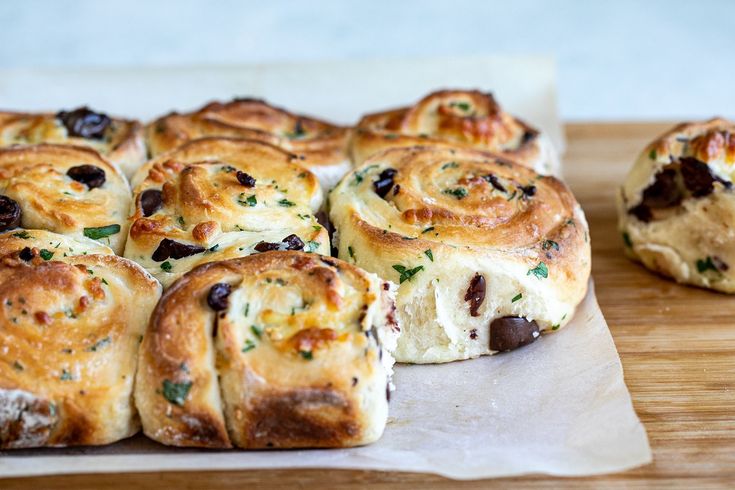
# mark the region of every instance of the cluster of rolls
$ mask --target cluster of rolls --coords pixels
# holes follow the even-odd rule
[[[473,91],[439,91],[408,108],[367,115],[353,129],[294,114],[251,98],[210,104],[192,113],[166,115],[147,125],[109,117],[86,108],[54,114],[0,113],[0,411],[0,448],[108,444],[138,432],[167,445],[218,448],[350,447],[377,441],[386,426],[393,361],[413,363],[447,362],[516,349],[566,325],[586,291],[590,266],[589,235],[584,215],[568,188],[553,175],[559,165],[543,134],[502,110],[491,95]]]

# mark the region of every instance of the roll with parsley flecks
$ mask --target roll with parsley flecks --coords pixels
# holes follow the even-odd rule
[[[204,137],[234,137],[255,140],[271,144],[298,155],[299,161],[316,175],[325,189],[330,189],[351,167],[346,151],[349,129],[307,116],[294,114],[259,99],[239,98],[226,103],[212,102],[193,112],[168,114],[149,124],[146,129],[146,137],[151,154],[156,156],[180,146],[187,141]]]
[[[294,251],[273,251],[241,258],[204,264],[186,274],[165,292],[154,312],[141,347],[135,397],[146,436],[167,445],[218,448],[234,447],[255,449],[270,448],[341,447],[368,444],[382,435],[388,412],[388,393],[393,360],[385,348],[392,348],[399,331],[394,314],[393,287],[374,275],[334,258]]]
[[[0,235],[0,384],[0,449],[108,444],[133,435],[139,430],[140,424],[132,398],[139,346],[151,313],[160,295],[161,285],[135,263],[112,254],[111,250],[89,239],[69,237],[39,230],[21,230]]]
[[[61,145],[40,144],[31,146],[19,146],[0,149],[0,232],[16,228],[42,229],[74,237],[87,237],[98,241],[119,253],[123,251],[128,226],[127,217],[131,202],[130,188],[125,177],[118,168],[95,151],[89,148]]]
[[[47,113],[0,112],[0,146],[29,145],[44,143],[65,144],[92,148],[119,167],[128,178],[146,160],[146,150],[143,137],[143,127],[138,121],[112,118],[103,113],[96,112],[86,107],[82,107],[73,110]]]
[[[298,157],[269,144],[251,140],[228,138],[202,138],[188,143],[147,163],[135,177],[134,204],[125,256],[141,264],[166,286],[198,264],[272,250],[299,250],[329,254],[330,247],[328,234],[313,215],[322,205],[323,194],[315,176],[297,163]]]
[[[437,147],[407,147],[388,150],[372,157],[342,180],[330,195],[330,216],[336,230],[334,239],[341,258],[400,285],[397,294],[397,315],[403,331],[394,354],[397,361],[419,363],[446,362],[509,350],[533,342],[541,333],[556,330],[571,320],[576,306],[585,296],[590,270],[590,249],[585,215],[567,187],[556,178],[542,176],[523,166],[482,151]]]
[[[628,174],[618,196],[619,226],[627,255],[652,270],[679,282],[735,294],[735,221],[735,193],[731,182],[735,173],[735,124],[722,118],[704,122],[681,124],[650,143],[641,153]]]
[[[558,174],[559,162],[554,149],[546,136],[526,123],[503,110],[491,94],[473,90],[440,90],[427,95],[413,106],[366,115],[356,126],[350,145],[350,153],[355,165],[360,165],[371,155],[388,148],[421,145],[448,145],[489,151],[518,162],[543,174]]]

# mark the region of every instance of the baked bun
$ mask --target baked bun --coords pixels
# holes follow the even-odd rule
[[[143,138],[143,127],[138,121],[112,118],[102,113],[95,112],[86,107],[82,107],[69,111],[61,111],[55,114],[47,113],[0,112],[0,146],[23,145],[30,145],[42,143],[68,144],[93,148],[109,160],[119,166],[125,175],[129,177],[146,160],[146,150]]]
[[[503,111],[491,94],[473,90],[443,90],[429,94],[413,106],[366,115],[360,121],[356,127],[350,145],[350,152],[354,165],[359,166],[370,156],[388,148],[421,145],[448,145],[489,151],[518,162],[543,174],[557,174],[559,170],[559,161],[549,140],[536,129],[517,118]]]
[[[393,360],[380,346],[390,347],[399,333],[393,314],[393,294],[388,283],[351,265],[329,257],[290,251],[271,252],[202,265],[183,276],[164,294],[153,315],[141,347],[135,395],[145,434],[160,443],[176,446],[262,448],[341,447],[361,445],[376,441],[383,432],[388,412],[387,391]]]
[[[681,124],[648,145],[640,155],[627,176],[618,196],[619,226],[623,236],[627,255],[641,262],[645,267],[681,282],[735,294],[735,253],[733,225],[735,221],[735,193],[732,187],[732,180],[735,173],[735,123],[722,119],[714,119],[706,122]]]
[[[156,156],[180,146],[189,140],[210,136],[219,136],[243,138],[269,143],[299,156],[300,162],[316,174],[325,190],[331,188],[351,167],[346,151],[349,129],[302,115],[297,115],[273,106],[262,100],[246,98],[225,103],[213,102],[194,112],[182,114],[172,113],[157,120],[147,126],[146,135],[151,155]]]
[[[19,226],[32,229],[43,229],[75,237],[90,237],[110,247],[117,253],[122,253],[128,226],[126,218],[131,205],[130,189],[127,181],[118,168],[92,149],[62,145],[41,144],[30,146],[19,146],[0,149],[0,232]]]
[[[317,179],[312,173],[295,163],[297,157],[274,146],[257,141],[232,138],[202,138],[190,142],[147,163],[135,177],[134,206],[125,256],[141,264],[166,286],[198,264],[246,255],[253,252],[277,249],[304,250],[328,255],[330,250],[328,233],[317,221],[314,214],[322,205],[323,195]]]
[[[483,151],[432,147],[395,148],[369,158],[363,166],[348,174],[330,194],[331,219],[336,229],[334,238],[340,257],[382,277],[400,284],[397,295],[397,315],[403,331],[394,355],[397,361],[419,363],[446,362],[509,350],[535,340],[540,333],[558,329],[571,320],[576,306],[585,296],[590,270],[590,250],[587,225],[583,212],[568,188],[554,177],[544,177],[523,166]]]
[[[0,449],[51,446],[94,445],[108,444],[133,435],[139,430],[139,421],[131,399],[139,345],[151,312],[160,296],[160,284],[133,262],[111,254],[63,255],[60,248],[70,246],[72,239],[30,229],[31,238],[8,237],[5,233],[0,240],[2,251],[15,250],[0,257],[0,303],[3,309],[0,322]],[[18,250],[11,238],[32,242],[36,240],[62,244],[50,257],[35,245]],[[78,247],[93,250],[93,243],[82,243]]]
[[[39,255],[48,260],[78,255],[97,254],[114,254],[113,250],[97,241],[84,237],[71,237],[43,230],[14,229],[0,234],[0,258],[10,253],[28,248],[31,250],[35,249]]]

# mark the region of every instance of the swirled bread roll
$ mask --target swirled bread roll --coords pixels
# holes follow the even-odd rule
[[[360,165],[370,156],[388,148],[421,145],[444,145],[485,150],[513,160],[544,174],[557,174],[559,170],[559,161],[549,140],[536,129],[504,111],[495,100],[492,94],[473,90],[440,90],[427,95],[413,106],[366,115],[356,126],[350,145],[350,154],[355,165]]]
[[[146,128],[147,141],[152,155],[156,156],[180,146],[189,140],[210,136],[239,137],[266,142],[298,155],[300,163],[309,168],[318,178],[325,189],[330,189],[352,167],[346,152],[349,129],[303,115],[297,115],[258,99],[244,98],[225,103],[213,102],[193,112],[184,114],[172,113],[156,120]]]
[[[43,113],[0,112],[0,146],[23,145],[30,145],[42,143],[67,144],[93,148],[119,167],[128,178],[146,160],[146,150],[143,137],[143,127],[138,121],[113,118],[85,107],[81,107],[70,111],[61,111],[55,114]]]
[[[619,222],[627,254],[648,268],[683,283],[695,285],[735,294],[735,227],[735,194],[732,187],[732,180],[735,173],[735,123],[722,119],[714,119],[706,122],[681,124],[655,140],[644,149],[628,174],[618,196]]]
[[[155,310],[141,348],[135,395],[146,436],[164,444],[176,446],[262,448],[340,447],[368,444],[381,437],[388,413],[387,390],[393,359],[380,346],[391,347],[398,335],[391,286],[375,276],[339,260],[314,254],[287,251],[271,252],[202,265],[182,277],[165,294]]]
[[[126,179],[119,169],[93,150],[88,148],[60,145],[41,144],[32,146],[22,146],[0,149],[0,232],[20,226],[31,229],[43,229],[75,237],[86,237],[94,239],[110,247],[117,253],[122,253],[128,228],[127,217],[131,204],[130,188]]]
[[[557,174],[559,170],[559,160],[550,142],[544,134],[503,110],[492,95],[475,90],[441,90],[428,95],[412,106],[368,115],[363,117],[357,125],[350,143],[350,151],[354,165],[361,165],[368,157],[388,148],[421,145],[444,145],[485,150],[513,160],[544,174]]]
[[[322,204],[323,195],[317,179],[312,173],[295,163],[297,157],[274,146],[256,141],[231,138],[202,138],[190,142],[147,163],[135,177],[135,202],[125,256],[141,264],[166,286],[198,264],[270,250],[301,250],[329,254],[329,236],[313,215]]]
[[[139,430],[139,422],[132,398],[138,349],[150,315],[160,295],[160,284],[132,261],[113,255],[108,248],[99,255],[96,243],[90,240],[76,239],[37,230],[28,230],[26,238],[7,233],[0,237],[0,309],[0,449],[50,446],[93,445],[108,444],[132,435]]]
[[[431,363],[464,359],[512,349],[533,341],[543,332],[555,330],[567,324],[585,294],[590,270],[588,230],[583,212],[567,187],[555,178],[542,176],[529,169],[483,151],[431,147],[394,148],[368,159],[363,166],[348,174],[330,194],[330,217],[336,229],[334,239],[341,258],[400,285],[397,295],[397,314],[402,331],[394,356],[398,362]]]

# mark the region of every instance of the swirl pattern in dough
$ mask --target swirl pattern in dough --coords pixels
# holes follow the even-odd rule
[[[198,264],[272,250],[300,250],[329,254],[329,235],[312,214],[321,207],[323,195],[317,179],[311,172],[297,164],[298,157],[272,145],[256,141],[233,138],[202,138],[190,142],[147,163],[134,178],[135,188],[135,202],[125,256],[141,264],[166,286]]]
[[[267,253],[202,265],[182,277],[165,293],[155,311],[141,348],[135,397],[146,435],[161,443],[175,446],[264,448],[335,447],[362,445],[379,439],[385,425],[388,410],[387,391],[393,358],[381,350],[384,342],[388,348],[398,334],[390,285],[372,275],[339,260],[308,253],[287,251]]]
[[[128,227],[127,218],[131,203],[130,189],[127,180],[117,167],[91,149],[64,145],[39,144],[31,146],[22,146],[0,149],[0,232],[18,226],[31,229],[43,229],[75,237],[86,237],[95,239],[119,253],[123,250]],[[17,219],[6,218],[11,215],[17,214]]]
[[[160,295],[160,284],[132,261],[114,255],[107,249],[90,240],[76,239],[39,230],[9,232],[0,236],[0,339],[0,434],[0,449],[52,446],[90,445],[108,444],[130,436],[140,429],[132,397],[139,345],[150,315]]]
[[[655,140],[642,151],[626,178],[618,196],[619,224],[627,254],[648,268],[683,283],[709,288],[728,293],[735,293],[735,229],[731,226],[735,221],[735,194],[732,183],[735,173],[735,123],[722,119],[713,119],[706,122],[681,124]]]
[[[41,113],[0,112],[0,146],[29,145],[45,143],[91,147],[119,167],[128,178],[146,160],[146,151],[143,135],[143,127],[138,121],[112,118],[104,114],[93,111],[86,107],[83,107],[68,111],[61,111],[55,114]]]
[[[491,93],[466,90],[443,90],[429,94],[413,106],[364,116],[356,127],[350,145],[351,156],[354,164],[359,166],[370,156],[388,148],[421,145],[445,145],[490,151],[523,164],[543,174],[556,174],[559,170],[559,163],[554,150],[546,136],[519,119],[502,110]]]
[[[397,295],[397,315],[403,332],[393,356],[400,362],[445,362],[513,349],[536,339],[541,332],[555,330],[567,324],[585,294],[590,270],[590,251],[586,221],[583,212],[567,187],[556,178],[540,175],[527,168],[486,152],[433,146],[390,149],[373,157],[345,177],[330,195],[330,217],[336,229],[334,239],[341,258],[400,285]]]
[[[347,128],[302,115],[297,115],[269,104],[263,100],[246,98],[225,103],[213,102],[194,112],[182,114],[174,113],[162,117],[147,126],[146,133],[150,152],[154,157],[180,146],[184,143],[197,138],[218,136],[244,138],[268,143],[298,155],[301,163],[315,173],[325,189],[331,188],[351,167],[346,151],[349,132]]]

